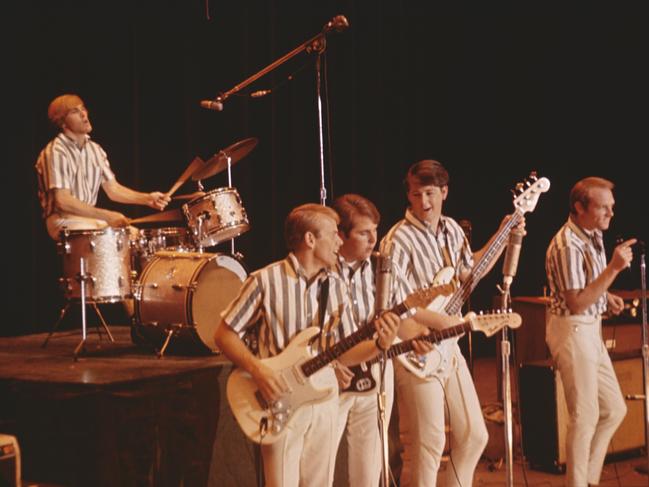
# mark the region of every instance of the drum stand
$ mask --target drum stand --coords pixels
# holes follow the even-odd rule
[[[90,280],[93,276],[85,273],[85,262],[83,258],[80,258],[80,271],[76,278],[80,283],[81,302],[82,324],[82,339],[75,349],[74,354],[74,360],[76,361],[80,352],[85,344],[87,337],[86,314],[86,300],[85,291],[86,281]],[[70,306],[69,300],[61,310],[59,318],[43,343],[42,348],[46,347],[51,337],[55,333],[66,314]],[[95,302],[91,301],[90,303],[95,311],[111,343],[115,341],[101,312]],[[100,326],[97,324],[97,329],[100,339],[102,338]]]

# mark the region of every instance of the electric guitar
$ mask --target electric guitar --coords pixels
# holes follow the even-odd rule
[[[261,360],[264,364],[279,373],[288,386],[287,391],[281,398],[271,403],[265,400],[251,375],[242,369],[236,368],[228,378],[226,391],[229,404],[240,427],[249,439],[259,444],[272,444],[282,437],[295,412],[302,406],[322,402],[337,394],[338,384],[332,369],[323,369],[331,362],[360,342],[369,338],[375,333],[374,322],[369,322],[347,337],[341,340],[328,349],[313,357],[309,345],[312,339],[321,332],[318,327],[310,327],[297,334],[283,351],[276,356]],[[438,286],[430,287],[416,291],[408,296],[403,302],[390,310],[399,316],[413,308],[427,305],[439,295],[451,295],[456,289],[455,283],[451,282]]]
[[[525,182],[518,183],[513,191],[515,196],[513,203],[515,210],[508,221],[499,229],[494,238],[481,257],[474,265],[469,276],[453,294],[449,299],[440,298],[431,303],[427,308],[451,316],[460,314],[462,306],[485,273],[495,262],[508,242],[510,231],[521,222],[525,213],[533,211],[541,194],[548,191],[551,182],[546,178],[537,178],[536,173],[532,172]],[[411,352],[396,358],[404,367],[421,379],[431,379],[444,372],[448,358],[437,348],[423,356]],[[443,268],[435,277],[432,285],[440,285],[452,278],[448,274],[447,268]]]
[[[435,344],[447,339],[459,336],[469,331],[481,331],[489,338],[506,326],[513,329],[520,327],[522,322],[521,317],[518,313],[496,311],[490,314],[476,314],[472,311],[466,315],[461,323],[441,330],[431,330],[429,335],[421,336],[393,344],[386,352],[387,358],[393,358],[412,351],[414,340],[426,341]],[[350,393],[360,395],[367,395],[375,392],[377,378],[373,373],[372,365],[383,359],[381,355],[369,361],[364,362],[365,367],[355,366],[351,368],[356,373],[350,385],[340,392],[342,394]]]

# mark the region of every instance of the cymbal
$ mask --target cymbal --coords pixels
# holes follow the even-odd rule
[[[194,181],[207,178],[219,173],[227,169],[229,155],[230,159],[230,164],[233,165],[245,157],[256,146],[258,142],[257,138],[252,137],[239,141],[224,149],[218,152],[211,158],[205,162],[203,167],[195,171],[191,176]]]
[[[169,222],[182,221],[183,217],[180,209],[174,209],[165,211],[134,219],[130,221],[130,224],[142,223],[151,222]]]

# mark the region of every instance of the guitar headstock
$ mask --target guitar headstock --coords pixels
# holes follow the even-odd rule
[[[521,316],[517,313],[499,310],[489,314],[483,314],[481,311],[479,315],[472,312],[467,314],[465,319],[471,326],[472,331],[482,331],[488,338],[506,326],[513,329],[518,328],[522,322]]]
[[[543,177],[539,179],[535,171],[533,171],[524,182],[519,182],[512,192],[514,195],[514,207],[522,213],[533,211],[537,203],[541,193],[547,192],[550,187],[550,182],[547,178]]]
[[[414,292],[406,297],[404,304],[410,309],[417,307],[427,307],[437,296],[449,296],[454,293],[457,288],[456,281],[457,280],[453,279],[450,282],[443,284],[432,286],[414,291]]]

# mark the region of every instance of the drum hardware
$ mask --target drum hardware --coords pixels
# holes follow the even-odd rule
[[[78,360],[78,356],[83,349],[87,338],[87,331],[86,308],[87,301],[86,296],[86,283],[95,279],[90,274],[86,273],[86,265],[84,257],[80,257],[79,264],[80,271],[75,277],[79,283],[80,289],[80,298],[82,321],[82,339],[75,349],[73,354],[75,362]],[[51,337],[55,333],[67,312],[71,303],[69,299],[61,310],[59,318],[43,343],[42,348],[46,347]],[[111,342],[115,341],[105,320],[101,312],[98,307],[96,302],[90,300],[90,302],[98,317],[102,326],[106,332],[108,337]],[[101,341],[102,337],[100,326],[96,325],[98,334]]]

